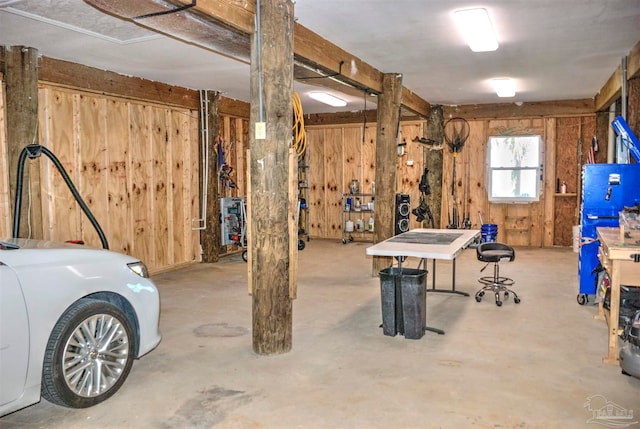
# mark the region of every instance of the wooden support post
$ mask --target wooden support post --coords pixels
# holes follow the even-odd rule
[[[609,111],[597,111],[596,114],[596,136],[598,144],[597,163],[607,163],[608,143],[608,135],[611,125],[609,119]],[[577,196],[580,198],[582,197],[579,195]]]
[[[208,132],[208,141],[206,146],[208,147],[208,171],[206,179],[208,184],[208,197],[206,202],[202,200],[201,204],[206,204],[206,220],[205,229],[201,231],[200,237],[200,241],[202,249],[202,262],[209,263],[218,261],[221,247],[221,233],[219,221],[220,211],[219,188],[219,171],[217,145],[217,137],[220,131],[218,110],[219,112],[220,93],[216,91],[207,91],[206,95],[206,99],[208,103],[208,116],[205,120],[207,124]],[[200,183],[202,187],[204,171],[200,171],[201,178]],[[202,158],[206,154],[200,154]]]
[[[376,186],[376,224],[374,232],[374,243],[380,242],[394,235],[395,197],[397,185],[397,142],[402,90],[402,75],[394,73],[383,74],[383,91],[379,98],[377,117],[376,156],[375,182]],[[390,257],[374,256],[373,261],[373,275],[377,275],[380,270],[391,265],[392,261]]]
[[[292,304],[289,280],[289,241],[298,238],[289,236],[289,147],[291,142],[293,114],[292,109],[293,79],[293,4],[291,0],[271,0],[261,2],[259,9],[261,29],[252,35],[251,60],[250,170],[251,190],[251,243],[249,247],[251,258],[253,317],[253,351],[262,355],[285,353],[292,348]],[[264,122],[266,131],[264,136],[257,135],[257,122]]]
[[[289,187],[288,191],[289,199],[289,211],[288,216],[289,220],[288,224],[289,232],[289,295],[290,299],[296,299],[297,295],[298,259],[298,244],[299,216],[300,212],[299,208],[298,189],[298,176],[297,172],[298,164],[298,155],[294,147],[289,147],[289,175],[288,179]]]
[[[543,216],[543,232],[542,243],[543,247],[552,247],[555,243],[555,200],[556,170],[557,134],[557,122],[556,118],[547,118],[544,122],[545,129],[544,134],[546,138],[546,144],[544,153],[545,159],[544,163],[545,169],[544,173],[545,175],[543,194],[544,213]]]
[[[640,136],[640,74],[639,76],[629,79],[627,85],[627,121],[629,126],[636,136]]]
[[[436,106],[432,106],[431,113],[427,125],[427,133],[426,138],[443,143],[435,149],[425,148],[426,154],[425,156],[426,160],[425,165],[429,170],[427,177],[430,187],[431,193],[427,198],[427,203],[431,210],[434,220],[434,228],[440,228],[443,226],[441,221],[442,217],[442,193],[443,171],[443,158],[444,132],[443,128],[444,124],[443,107],[440,105]]]
[[[39,144],[38,119],[38,49],[21,46],[4,46],[1,53],[4,58],[6,90],[6,124],[11,125],[6,127],[10,206],[13,214],[17,177],[18,159],[23,148],[32,143]],[[20,233],[21,237],[43,238],[44,230],[42,215],[42,200],[40,194],[40,173],[39,160],[28,160],[25,164]],[[25,204],[27,194],[30,202]]]
[[[247,252],[247,288],[249,296],[253,294],[253,270],[252,245],[253,241],[252,236],[252,230],[250,226],[253,225],[252,216],[252,208],[251,204],[252,200],[251,179],[251,172],[250,168],[247,168],[246,173],[246,192],[246,222],[247,228],[246,228]],[[251,166],[251,154],[250,149],[246,149],[246,162],[247,166]]]

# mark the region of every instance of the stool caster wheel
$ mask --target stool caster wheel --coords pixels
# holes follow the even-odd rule
[[[499,307],[503,306],[502,305],[502,301],[498,301],[500,300],[496,301],[496,305]]]
[[[579,305],[585,305],[587,301],[587,295],[585,294],[578,294],[577,297],[577,301]]]
[[[475,298],[475,299],[477,302],[481,302],[482,298],[481,294],[480,296],[476,295]]]
[[[514,300],[515,303],[518,304],[519,304],[521,300],[519,299],[521,298],[515,297]]]
[[[509,293],[508,292],[504,292],[504,298],[506,301],[509,297]]]

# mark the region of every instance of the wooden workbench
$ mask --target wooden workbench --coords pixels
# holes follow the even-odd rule
[[[603,362],[618,364],[618,338],[620,333],[619,324],[620,285],[640,286],[640,263],[634,262],[634,255],[640,255],[640,242],[635,238],[623,238],[619,228],[609,227],[600,227],[596,229],[598,238],[601,244],[598,257],[603,266],[609,274],[611,280],[610,311],[603,308],[603,298],[599,303],[598,317],[604,319],[608,324],[608,353]]]

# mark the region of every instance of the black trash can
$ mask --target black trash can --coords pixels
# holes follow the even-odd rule
[[[399,333],[409,339],[420,339],[424,335],[426,324],[426,277],[427,271],[418,269],[390,267],[380,271],[381,299],[382,308],[383,330],[384,335],[394,336]]]

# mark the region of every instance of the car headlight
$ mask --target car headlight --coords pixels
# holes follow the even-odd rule
[[[148,270],[146,266],[143,262],[139,261],[135,262],[129,263],[127,265],[133,272],[141,277],[145,278],[149,278],[149,275]]]

